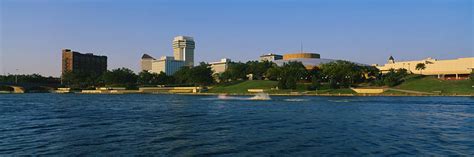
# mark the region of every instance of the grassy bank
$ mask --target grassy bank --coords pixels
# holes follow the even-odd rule
[[[380,95],[426,95],[426,93],[431,93],[428,95],[474,95],[473,83],[469,80],[440,80],[434,77],[428,76],[412,76],[407,78],[407,80],[393,89],[408,90],[411,92],[389,90]],[[339,89],[330,89],[325,84],[320,90],[310,91],[307,90],[308,84],[299,83],[296,90],[276,90],[277,81],[260,80],[249,80],[245,81],[238,81],[230,83],[216,85],[205,93],[220,93],[243,94],[249,94],[248,89],[262,89],[271,94],[306,94],[311,95],[328,94],[332,95],[345,94],[357,94],[349,88]],[[415,93],[420,91],[420,94]]]
[[[298,83],[296,89],[292,90],[287,89],[285,90],[277,90],[275,89],[277,85],[277,81],[259,80],[248,80],[246,81],[238,81],[230,83],[222,84],[217,85],[208,90],[207,93],[221,93],[244,94],[249,94],[248,89],[261,89],[265,90],[268,94],[289,94],[297,92],[297,93],[312,94],[356,94],[350,89],[328,89],[327,87],[323,87],[323,89],[315,91],[307,91],[308,84]]]
[[[449,95],[458,94],[474,94],[474,89],[472,86],[474,85],[471,80],[441,80],[431,76],[420,76],[416,77],[413,77],[408,79],[400,85],[393,88],[399,89],[410,90],[416,91],[434,93],[439,94],[445,94]]]
[[[277,82],[276,81],[256,80],[249,80],[247,81],[238,81],[230,83],[222,84],[217,85],[208,90],[209,93],[248,93],[247,89],[258,89],[271,90],[271,89],[276,87],[277,86]]]

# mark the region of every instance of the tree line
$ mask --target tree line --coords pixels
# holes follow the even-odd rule
[[[60,79],[59,78],[51,77],[53,76],[46,77],[39,74],[26,74],[28,75],[23,74],[19,75],[9,74],[7,75],[0,75],[0,82],[5,83],[10,83],[14,84],[19,83],[17,84],[26,83],[31,83],[50,84],[56,84],[60,83]]]
[[[296,89],[298,83],[309,83],[308,90],[313,90],[320,89],[324,83],[325,84],[334,89],[341,88],[346,88],[363,83],[376,86],[395,86],[401,83],[406,75],[409,73],[404,69],[392,70],[385,74],[383,74],[374,66],[361,65],[346,61],[339,60],[313,67],[308,70],[301,62],[291,61],[279,66],[272,62],[264,61],[265,62],[250,61],[245,63],[235,62],[231,63],[226,71],[217,77],[223,82],[231,82],[237,80],[255,79],[260,80],[269,80],[278,81],[278,89]]]
[[[106,71],[102,74],[71,72],[67,72],[63,73],[61,81],[64,87],[68,87],[80,89],[88,89],[98,87],[125,87],[132,89],[142,86],[154,86],[158,85],[175,86],[204,86],[250,79],[255,80],[269,80],[278,81],[278,89],[296,89],[298,83],[302,83],[309,84],[306,89],[311,90],[319,89],[324,85],[334,89],[341,88],[346,88],[363,83],[374,86],[395,86],[403,82],[408,73],[406,69],[392,69],[386,73],[382,74],[376,67],[357,64],[351,62],[338,60],[308,69],[301,62],[291,61],[279,66],[271,61],[249,61],[244,63],[240,62],[230,62],[226,71],[222,73],[214,74],[209,64],[201,63],[197,66],[191,67],[183,67],[172,75],[169,76],[164,73],[151,73],[147,71],[143,71],[136,74],[131,70],[126,68],[120,68]],[[0,82],[31,82],[59,82],[59,78],[45,77],[37,74],[31,75],[10,75],[4,76],[0,75]]]
[[[100,75],[92,73],[66,72],[62,75],[63,86],[80,89],[91,89],[97,87],[125,87],[129,89],[135,89],[139,86],[154,86],[158,85],[179,86],[204,86],[213,84],[214,80],[212,76],[213,72],[208,64],[202,62],[200,65],[192,67],[183,67],[172,75],[168,77],[164,72],[156,73],[151,73],[147,71],[142,71],[136,74],[131,70],[127,68],[119,68],[107,71]]]

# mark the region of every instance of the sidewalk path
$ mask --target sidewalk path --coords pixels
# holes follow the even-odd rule
[[[399,89],[391,88],[387,89],[390,90],[402,92],[416,94],[423,94],[432,95],[436,93],[424,92],[409,90]]]

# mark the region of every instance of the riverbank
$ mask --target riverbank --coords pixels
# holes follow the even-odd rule
[[[381,96],[379,97],[392,96],[402,97],[405,96],[410,96],[431,97],[474,97],[474,94],[468,95],[463,94],[449,95],[437,95],[417,94],[397,94],[391,93],[383,94],[385,93],[379,94],[318,94],[298,93],[289,93],[285,94],[285,93],[274,94],[268,93],[268,95],[273,96],[330,96],[339,97],[337,96],[344,97],[360,97],[364,96],[373,97]],[[204,95],[202,96],[209,95],[223,95],[221,94],[236,96],[252,96],[256,94],[257,93],[170,93],[168,94],[188,95]]]
[[[413,76],[415,77],[410,77],[401,84],[394,87],[359,87],[363,89],[380,89],[379,93],[369,94],[370,92],[366,94],[356,92],[358,88],[354,90],[349,88],[335,89],[331,89],[325,85],[324,85],[318,90],[307,91],[309,84],[301,83],[297,84],[297,88],[293,90],[282,90],[275,89],[278,83],[276,81],[260,80],[254,80],[240,81],[217,85],[209,89],[208,93],[227,93],[252,94],[248,91],[256,90],[257,89],[273,95],[325,95],[337,96],[341,95],[346,96],[460,96],[458,95],[467,96],[474,96],[474,83],[470,80],[442,80],[429,76]]]
[[[385,87],[365,87],[352,89],[348,88],[338,89],[330,89],[324,86],[321,89],[308,91],[307,88],[309,84],[301,83],[297,84],[297,88],[293,90],[288,90],[276,89],[277,83],[276,81],[261,80],[253,80],[239,81],[215,85],[208,88],[192,87],[142,87],[138,90],[127,90],[124,88],[101,88],[94,90],[70,91],[69,88],[63,88],[53,92],[64,93],[97,94],[173,94],[196,95],[217,95],[221,94],[234,95],[254,95],[260,92],[266,93],[272,96],[467,96],[471,97],[474,96],[474,91],[473,82],[469,80],[441,80],[431,77],[413,77],[408,79],[400,85],[391,88]],[[359,92],[362,90],[369,90],[369,92]],[[380,93],[370,93],[377,90]],[[1,94],[10,92],[0,92]]]
[[[389,96],[400,97],[404,97],[406,96],[411,97],[415,96],[422,97],[474,97],[474,94],[420,94],[398,93],[392,93],[370,94],[353,94],[333,93],[331,94],[327,93],[322,93],[318,94],[314,93],[268,93],[268,95],[273,96],[320,96],[343,97],[384,97]],[[114,95],[143,94],[147,94],[154,95],[152,94],[161,95],[185,95],[208,96],[217,96],[222,94],[236,96],[252,96],[257,93],[211,93],[207,92],[199,93],[175,93],[163,92],[155,93],[135,92],[119,93],[115,92],[103,93],[85,93],[79,92],[63,93],[59,93],[49,92],[55,94],[73,94],[96,95]],[[4,92],[0,92],[0,95],[5,94],[29,94],[27,93],[22,93]]]

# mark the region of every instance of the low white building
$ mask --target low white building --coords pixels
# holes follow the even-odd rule
[[[474,68],[474,57],[461,58],[445,60],[441,60],[430,58],[420,60],[404,61],[396,61],[391,55],[387,63],[383,65],[375,65],[378,69],[384,73],[388,72],[391,69],[405,69],[411,73],[425,75],[432,75],[436,76],[441,79],[467,79]],[[417,64],[421,63],[425,65],[425,69],[416,69]]]
[[[231,60],[226,58],[221,59],[219,62],[213,62],[209,63],[214,73],[214,74],[221,73],[225,72],[227,69]]]
[[[155,59],[156,58],[154,58],[147,54],[143,54],[142,58],[141,59],[141,70],[144,71],[148,71],[152,70],[152,64]]]
[[[282,60],[283,58],[283,56],[281,55],[270,53],[260,56],[260,60],[261,62],[265,61],[269,61]]]
[[[144,54],[141,60],[141,70],[144,70],[153,73],[158,73],[163,72],[167,74],[168,75],[172,75],[182,67],[185,66],[185,61],[179,60],[175,60],[175,58],[171,56],[163,56],[159,59],[155,59],[149,55],[145,54]]]

